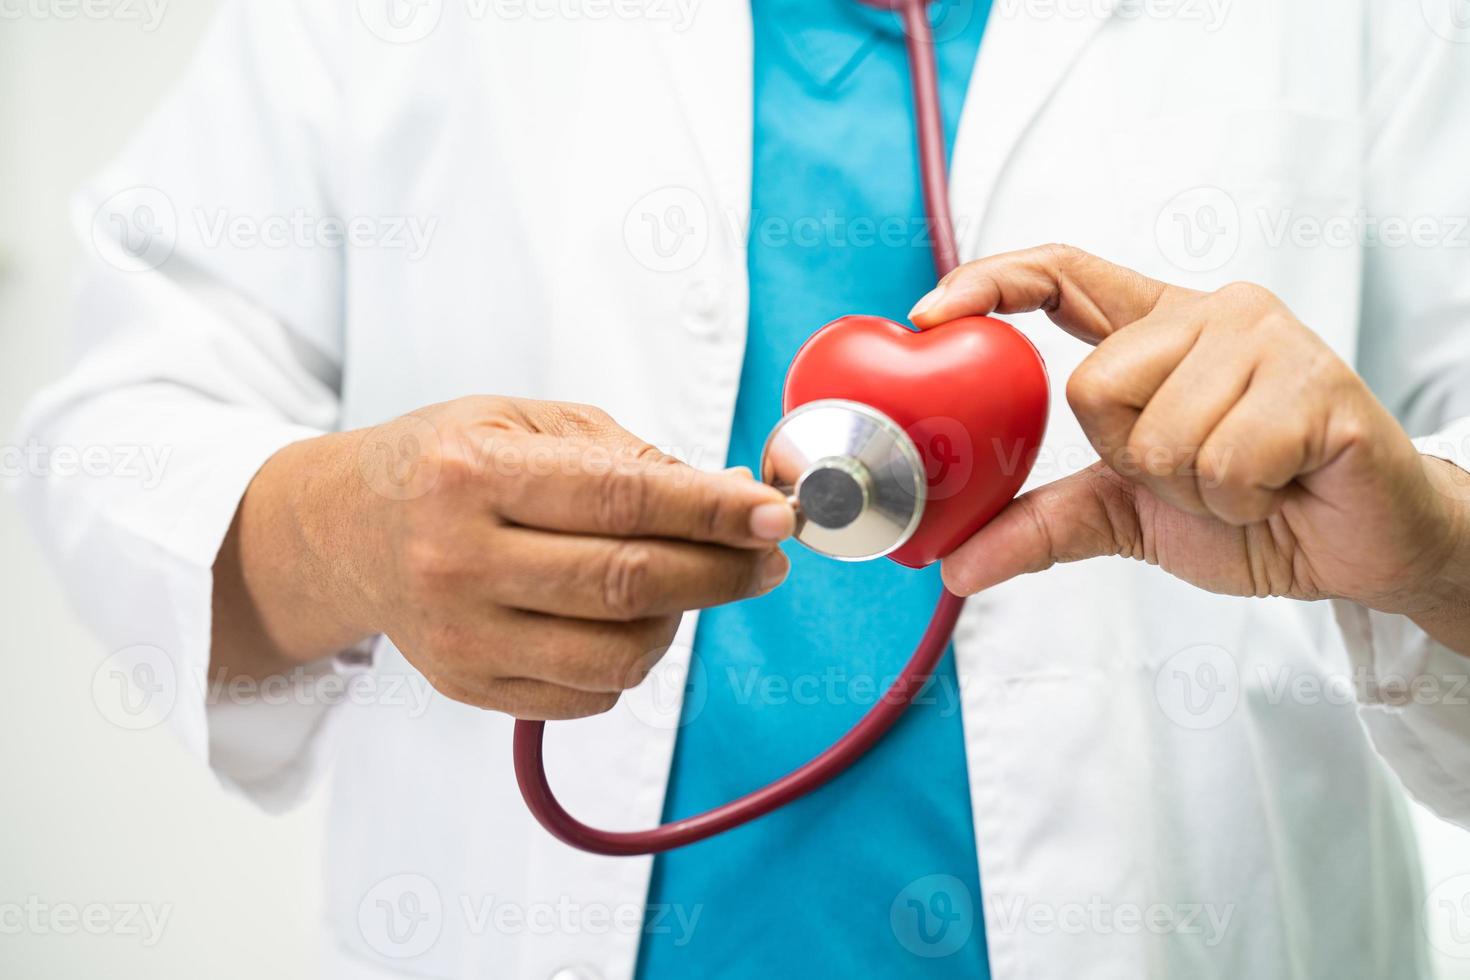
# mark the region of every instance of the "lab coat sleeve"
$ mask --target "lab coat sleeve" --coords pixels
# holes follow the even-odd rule
[[[1470,184],[1463,169],[1470,152],[1470,128],[1464,124],[1463,107],[1470,98],[1470,36],[1458,36],[1453,21],[1437,22],[1432,6],[1389,1],[1375,5],[1371,24],[1364,155],[1365,196],[1368,206],[1359,369],[1382,400],[1394,411],[1423,452],[1446,459],[1470,472],[1470,261]],[[1431,639],[1409,620],[1337,600],[1334,611],[1347,643],[1360,716],[1375,746],[1412,795],[1445,818],[1470,827],[1470,662]],[[1457,504],[1470,507],[1470,493]]]
[[[242,690],[208,693],[213,562],[245,488],[263,462],[281,447],[335,427],[338,414],[342,248],[331,236],[332,129],[338,87],[330,59],[329,21],[301,2],[249,0],[224,5],[183,79],[113,165],[85,186],[73,203],[85,255],[67,373],[35,398],[21,421],[20,445],[32,454],[20,487],[22,502],[79,615],[100,639],[104,656],[142,646],[159,652],[151,674],[177,690],[164,718],[191,752],[211,760],[219,777],[273,809],[286,805],[310,782],[326,713],[322,699],[301,693],[270,699]],[[303,690],[337,669],[329,661],[297,680]],[[94,461],[89,474],[58,464],[75,453]]]

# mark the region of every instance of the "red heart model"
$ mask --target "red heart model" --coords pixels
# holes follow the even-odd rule
[[[1009,324],[989,317],[965,317],[919,333],[880,316],[844,316],[824,326],[803,344],[788,370],[783,393],[784,411],[820,399],[847,399],[877,408],[905,429],[923,456],[929,492],[921,522],[910,540],[888,557],[901,564],[919,569],[948,555],[1005,507],[1027,479],[1041,444],[1048,415],[1049,389],[1044,363],[1033,344]]]

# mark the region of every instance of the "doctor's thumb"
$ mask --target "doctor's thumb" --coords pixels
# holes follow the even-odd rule
[[[1134,503],[1135,487],[1100,463],[1086,470],[1032,490],[1015,499],[1004,510],[942,562],[942,576],[946,587],[957,595],[969,596],[1024,574],[1043,571],[1060,562],[1131,553],[1139,536],[1139,523]]]

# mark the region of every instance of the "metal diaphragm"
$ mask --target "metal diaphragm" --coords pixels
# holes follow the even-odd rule
[[[886,556],[907,542],[920,523],[928,490],[922,459],[913,441],[895,421],[870,406],[849,400],[830,399],[806,403],[787,414],[770,433],[762,455],[761,479],[792,497],[797,507],[796,539],[811,550],[844,561],[864,561]]]

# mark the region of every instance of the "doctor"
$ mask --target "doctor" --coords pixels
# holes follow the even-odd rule
[[[833,315],[858,311],[900,318],[933,284],[914,170],[902,41],[891,16],[839,0],[707,4],[676,20],[664,4],[540,8],[432,2],[405,9],[275,0],[227,4],[189,74],[124,155],[81,196],[82,233],[96,246],[78,318],[77,364],[36,402],[26,427],[43,445],[166,444],[173,456],[159,486],[39,477],[27,489],[35,519],[84,615],[111,648],[156,647],[188,692],[215,678],[290,677],[301,698],[251,697],[248,685],[179,702],[167,720],[223,781],[273,810],[292,804],[335,754],[325,950],[330,975],[475,977],[900,976],[1408,977],[1422,975],[1421,886],[1392,775],[1446,817],[1470,822],[1470,710],[1462,698],[1470,610],[1470,277],[1465,277],[1465,127],[1452,111],[1470,91],[1470,47],[1433,4],[1238,2],[1201,20],[1189,8],[959,3],[935,8],[963,266],[911,311],[920,328],[975,311],[1010,313],[1044,353],[1060,397],[1032,490],[945,563],[946,584],[976,594],[929,694],[854,771],[780,814],[659,860],[591,858],[554,842],[526,815],[509,768],[510,716],[582,719],[551,727],[550,776],[574,813],[606,826],[639,827],[723,801],[801,762],[864,712],[908,655],[941,580],[884,563],[844,566],[777,546],[792,530],[781,498],[744,475],[779,410],[779,380],[798,342]],[[344,677],[380,694],[328,708],[313,692]],[[436,691],[419,711],[388,680]]]

